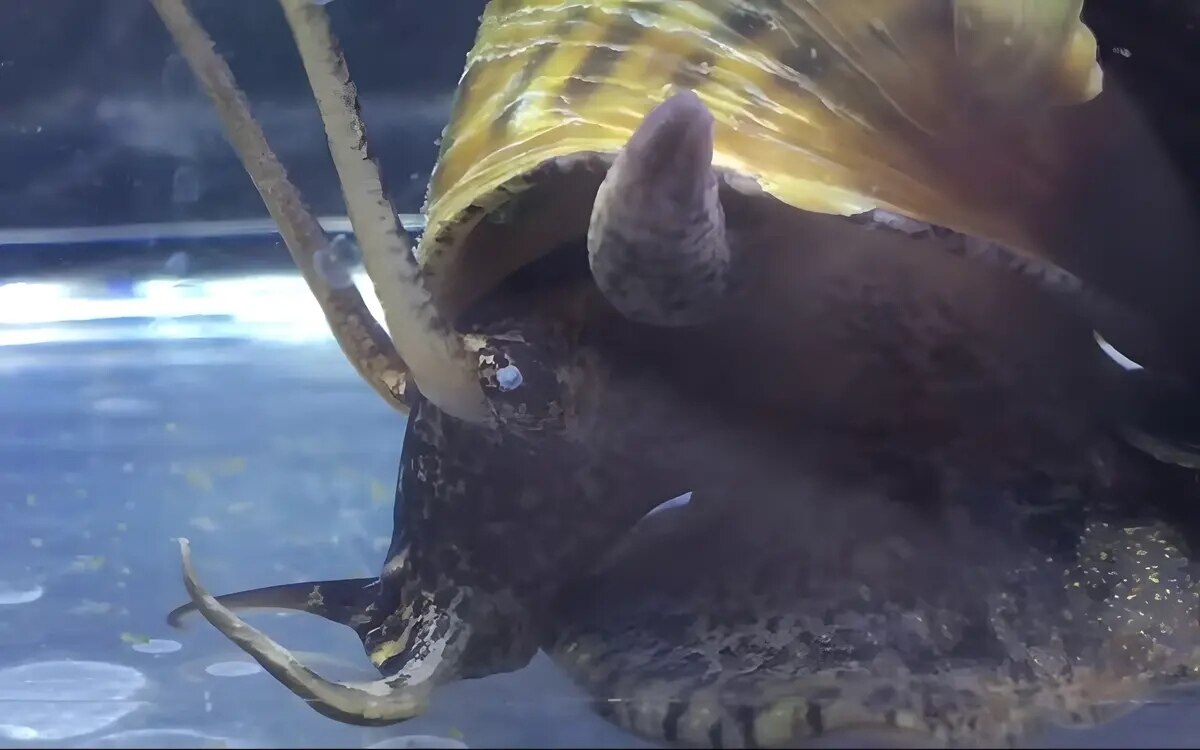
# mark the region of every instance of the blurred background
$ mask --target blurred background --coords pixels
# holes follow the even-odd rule
[[[260,199],[222,135],[218,118],[148,3],[131,0],[13,0],[0,9],[0,98],[5,112],[0,127],[0,228],[55,228],[267,218]],[[338,0],[328,7],[349,58],[371,127],[373,144],[400,212],[420,211],[439,136],[449,115],[451,99],[485,1],[471,0],[440,3]],[[277,3],[204,0],[191,4],[232,67],[270,141],[314,211],[321,216],[346,215],[320,121],[294,44]],[[0,262],[2,272],[110,261],[116,248],[82,250],[71,246],[23,251],[7,236]],[[242,247],[222,260],[238,264],[252,258],[287,259],[281,247]],[[162,250],[151,237],[141,251]]]
[[[260,201],[220,132],[218,120],[148,4],[131,0],[6,0],[0,18],[0,101],[4,108],[0,131],[0,227],[65,227],[153,222],[265,218]],[[376,150],[400,212],[418,212],[458,76],[486,0],[429,3],[410,0],[338,0],[328,5],[362,95]],[[1187,0],[1087,0],[1083,17],[1098,36],[1107,79],[1129,94],[1193,191],[1200,189],[1198,50],[1200,6]],[[226,56],[273,145],[317,214],[345,214],[321,127],[295,49],[277,3],[198,0],[192,5]],[[8,243],[0,260],[5,270],[54,261],[54,252],[19,253]]]
[[[184,598],[173,537],[189,535],[202,577],[215,592],[299,580],[365,575],[377,569],[391,529],[390,506],[404,424],[356,378],[331,339],[206,99],[148,3],[138,0],[5,0],[0,6],[0,747],[72,743],[82,746],[408,746],[402,735],[427,735],[451,746],[642,746],[592,715],[582,695],[542,660],[519,673],[454,686],[432,714],[400,729],[367,730],[334,724],[309,711],[207,626],[171,632],[162,617]],[[1197,284],[1200,252],[1185,227],[1161,220],[1200,205],[1200,3],[1190,0],[1086,0],[1084,18],[1099,37],[1107,88],[1091,120],[1106,139],[1127,144],[1080,181],[1130,207],[1126,215],[1089,217],[1097,233],[1148,246],[1128,263],[1164,263],[1158,282],[1127,291],[1178,328],[1193,310],[1154,284]],[[364,117],[396,207],[417,228],[425,188],[483,0],[337,0],[327,5],[363,99]],[[234,70],[276,152],[316,214],[346,233],[345,211],[317,112],[282,12],[269,0],[192,0],[191,5]],[[1099,733],[1055,735],[1047,740],[1066,745],[1195,746],[1200,729],[1195,710],[1163,704]],[[270,615],[265,627],[288,646],[329,655],[313,664],[334,678],[371,675],[354,636],[322,621]],[[1163,171],[1180,185],[1162,214],[1126,175],[1141,169]],[[1123,279],[1128,268],[1106,263],[1096,278]]]

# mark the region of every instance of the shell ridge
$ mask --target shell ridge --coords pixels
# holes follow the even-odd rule
[[[438,231],[451,223],[478,226],[478,218],[535,182],[511,182],[521,175],[557,179],[544,165],[574,153],[611,154],[619,150],[646,113],[679,87],[694,90],[717,118],[715,166],[749,177],[767,193],[801,210],[847,215],[878,207],[962,232],[1028,247],[1042,196],[1060,162],[1054,156],[1035,162],[1020,123],[1060,103],[1093,97],[1097,62],[1088,56],[1090,33],[1079,18],[1077,0],[1043,0],[1014,7],[998,0],[862,0],[857,3],[833,0],[529,0],[520,4],[489,3],[468,62],[466,90],[459,96],[427,196],[429,230],[420,250],[423,265],[455,266],[473,230]],[[994,142],[998,151],[969,159]]]

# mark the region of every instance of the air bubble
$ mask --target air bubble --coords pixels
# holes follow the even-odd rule
[[[146,678],[137,670],[120,665],[101,662],[60,660],[41,662],[0,670],[0,736],[13,740],[54,742],[98,731],[114,723],[142,706],[142,702],[129,699],[146,685]]]
[[[466,744],[456,739],[431,735],[405,735],[386,739],[376,743],[366,746],[366,750],[387,750],[413,748],[422,748],[456,750],[468,748]]]
[[[25,586],[14,586],[0,581],[0,605],[17,605],[30,603],[36,601],[42,597],[44,593],[43,587],[39,585]]]
[[[352,272],[361,262],[361,252],[354,240],[346,235],[340,233],[326,246],[318,250],[314,255],[314,264],[318,272],[332,289],[346,289],[353,286]]]
[[[263,671],[261,666],[254,662],[250,661],[242,661],[231,661],[219,662],[208,665],[204,671],[210,675],[220,677],[237,677],[253,675]]]
[[[167,639],[150,639],[145,642],[134,643],[131,647],[136,652],[147,654],[164,654],[177,652],[182,649],[182,644],[176,641]]]
[[[217,748],[248,747],[251,743],[241,742],[227,738],[208,735],[189,729],[142,729],[117,732],[89,741],[79,747],[96,748]]]
[[[519,387],[523,382],[523,376],[519,369],[513,365],[509,365],[501,368],[496,372],[496,378],[499,389],[505,392],[513,390]]]
[[[92,410],[98,414],[118,416],[141,416],[157,412],[157,404],[142,398],[122,396],[111,396],[96,399],[91,404]]]
[[[181,165],[175,170],[172,181],[172,202],[176,204],[189,204],[198,202],[200,193],[200,181],[197,171],[191,165]]]

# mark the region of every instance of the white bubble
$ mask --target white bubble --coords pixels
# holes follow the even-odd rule
[[[118,732],[88,741],[78,747],[97,748],[221,748],[244,747],[250,744],[223,737],[208,735],[189,729],[143,729]]]
[[[431,748],[453,750],[469,748],[464,742],[451,738],[428,735],[405,735],[400,737],[389,738],[373,744],[366,746],[367,750],[387,750],[409,748]]]
[[[343,233],[338,233],[329,244],[329,248],[338,260],[348,266],[353,267],[361,265],[362,261],[362,254],[361,249],[358,245],[355,238]]]
[[[15,740],[36,740],[53,742],[95,732],[117,721],[142,706],[142,702],[129,699],[146,685],[146,678],[137,670],[120,665],[101,662],[64,660],[41,662],[0,670],[0,736]]]
[[[219,662],[208,665],[204,670],[209,674],[213,676],[224,677],[236,677],[252,675],[263,671],[260,665],[255,662],[238,660],[232,661]]]
[[[12,739],[29,741],[39,739],[40,735],[37,731],[29,727],[6,725],[0,725],[0,733]]]
[[[172,653],[180,650],[182,646],[179,642],[167,639],[150,639],[143,643],[135,643],[130,647],[135,651],[147,654],[161,654]]]
[[[114,396],[112,397],[98,398],[92,402],[92,409],[96,412],[102,414],[109,414],[117,416],[134,416],[150,414],[158,410],[153,402],[142,398]]]
[[[354,285],[350,267],[339,259],[331,248],[327,246],[317,250],[313,255],[314,266],[318,273],[330,288],[337,290],[348,289]]]
[[[496,375],[497,383],[501,391],[510,391],[519,387],[523,381],[523,376],[520,370],[514,365],[509,365],[497,370]]]
[[[314,267],[332,289],[348,289],[354,285],[352,274],[362,263],[361,251],[354,239],[344,234],[338,234],[327,245],[317,250],[314,255]]]
[[[0,582],[0,605],[15,605],[31,603],[41,598],[44,593],[43,587],[39,585],[25,586],[15,586],[4,582]]]
[[[184,97],[193,95],[196,91],[195,79],[185,59],[179,53],[171,53],[164,62],[161,78],[163,92],[169,97]]]

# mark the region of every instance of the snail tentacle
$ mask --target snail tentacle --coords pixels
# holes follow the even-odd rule
[[[334,337],[361,377],[392,406],[403,413],[408,411],[407,368],[385,331],[372,315],[354,284],[335,283],[319,268],[322,258],[330,253],[331,242],[274,154],[225,60],[215,50],[213,41],[189,10],[184,0],[151,0],[191,70],[214,103],[227,138],[253,182],[275,223],[294,261],[324,313]]]
[[[364,263],[379,298],[390,335],[423,395],[451,416],[478,423],[489,421],[490,411],[479,382],[477,365],[468,354],[462,338],[439,313],[423,278],[410,241],[383,186],[381,172],[370,151],[356,89],[324,8],[307,0],[280,0],[305,68],[320,111],[352,225],[362,251]]]
[[[339,682],[323,678],[301,663],[286,649],[261,631],[246,623],[215,597],[199,582],[192,564],[189,540],[179,538],[184,581],[193,605],[208,622],[252,657],[270,674],[319,713],[335,720],[356,725],[377,726],[402,722],[425,712],[433,688],[454,660],[449,644],[460,634],[454,628],[416,629],[409,638],[422,639],[422,649],[412,649],[412,654],[424,654],[424,664],[410,659],[403,671],[389,678],[368,682]]]
[[[589,262],[595,279],[608,301],[630,320],[661,326],[682,326],[702,323],[713,318],[729,291],[732,255],[719,193],[719,183],[713,167],[714,117],[694,92],[685,91],[672,96],[649,113],[612,164],[595,198],[588,235]]]

